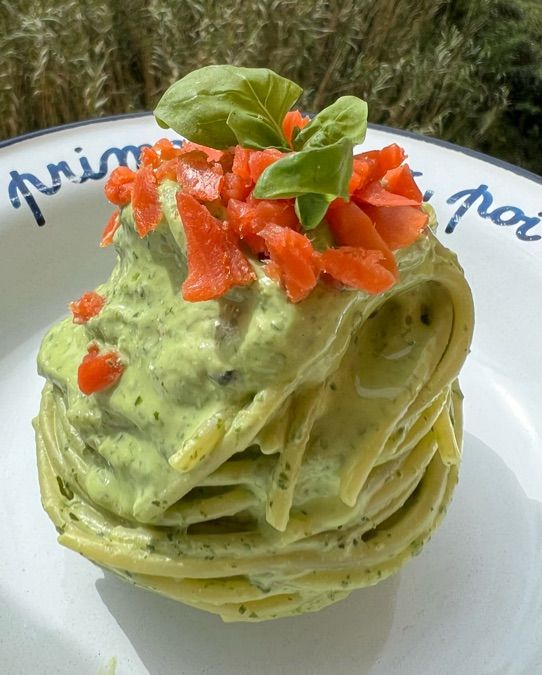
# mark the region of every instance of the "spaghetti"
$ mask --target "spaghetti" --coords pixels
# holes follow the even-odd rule
[[[419,551],[442,519],[457,480],[462,434],[461,397],[456,378],[469,349],[473,323],[471,294],[455,258],[427,228],[413,245],[396,252],[401,280],[386,292],[372,295],[320,283],[300,304],[293,304],[255,261],[256,281],[209,302],[186,303],[177,291],[186,277],[186,241],[176,202],[177,182],[167,179],[158,188],[163,219],[151,235],[142,239],[135,230],[131,205],[124,207],[114,236],[119,258],[110,280],[96,290],[107,301],[98,314],[79,326],[66,318],[45,337],[39,356],[39,371],[47,378],[36,426],[39,474],[43,505],[59,531],[58,541],[135,584],[220,615],[226,621],[257,621],[317,610],[392,574]],[[77,367],[90,342],[119,350],[127,366],[115,386],[88,397],[82,394],[77,383]]]

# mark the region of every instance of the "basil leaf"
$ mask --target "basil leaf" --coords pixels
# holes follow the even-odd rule
[[[335,195],[312,193],[307,193],[297,197],[295,203],[295,211],[306,232],[315,228],[320,224],[324,217],[328,207],[335,197]]]
[[[260,121],[256,123],[252,114],[238,111],[232,111],[227,120],[227,124],[235,135],[238,144],[243,147],[262,150],[267,148],[274,147],[283,150],[291,150],[284,144],[278,145],[275,130]]]
[[[347,138],[354,144],[363,142],[366,134],[368,109],[366,102],[354,96],[343,96],[317,114],[305,128],[295,135],[294,144],[295,149],[319,147],[332,144],[343,138]]]
[[[345,138],[333,144],[320,148],[312,148],[288,154],[265,169],[260,176],[253,191],[253,196],[258,199],[266,198],[271,199],[288,198],[310,193],[326,194],[343,197],[348,200],[348,185],[353,169],[353,148],[352,143],[349,139]]]
[[[154,114],[160,126],[170,127],[189,140],[215,148],[224,148],[237,144],[249,144],[248,147],[274,147],[287,150],[288,146],[281,127],[282,121],[286,113],[300,96],[302,90],[298,85],[268,69],[258,68],[245,68],[226,65],[211,65],[191,72],[168,88],[157,105]]]
[[[308,231],[307,236],[316,250],[322,252],[335,245],[335,240],[325,219],[318,227],[312,230]]]

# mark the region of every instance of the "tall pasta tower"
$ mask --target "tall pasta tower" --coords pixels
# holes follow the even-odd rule
[[[317,610],[394,573],[423,547],[442,518],[457,480],[462,431],[461,398],[456,378],[469,349],[473,322],[471,294],[455,256],[438,242],[427,222],[431,211],[413,198],[410,174],[399,165],[360,187],[363,166],[374,168],[384,155],[359,155],[350,166],[351,199],[332,202],[317,228],[302,230],[308,201],[255,199],[250,172],[283,160],[279,151],[216,150],[189,143],[181,150],[164,141],[144,152],[138,173],[121,168],[108,184],[108,196],[121,207],[109,224],[101,243],[114,243],[119,257],[109,280],[72,305],[72,314],[49,331],[41,347],[37,365],[46,382],[36,426],[39,474],[43,505],[60,533],[60,542],[135,584],[222,616],[225,621],[257,621]],[[371,247],[341,241],[353,221],[374,239]],[[405,221],[422,223],[406,243],[396,239],[406,234]],[[246,159],[248,192],[239,193],[239,175]]]

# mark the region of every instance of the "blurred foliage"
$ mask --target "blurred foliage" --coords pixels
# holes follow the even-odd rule
[[[241,2],[206,0],[55,0],[0,0],[0,137],[7,137],[60,123],[107,114],[152,108],[168,85],[191,70],[213,62],[269,67],[301,84],[305,90],[301,104],[308,110],[317,110],[341,94],[352,93],[368,100],[371,121],[433,135],[485,151],[542,174],[542,2],[538,0],[349,0],[338,2],[318,0],[247,0]]]

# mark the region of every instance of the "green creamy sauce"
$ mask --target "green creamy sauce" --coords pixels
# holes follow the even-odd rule
[[[109,280],[96,290],[108,299],[100,314],[83,325],[75,325],[69,317],[51,329],[43,341],[38,359],[39,371],[63,393],[68,420],[85,448],[83,455],[87,469],[77,480],[94,502],[128,519],[141,519],[140,513],[161,515],[175,500],[165,496],[180,476],[167,462],[211,415],[244,409],[265,389],[309,385],[327,378],[323,412],[314,427],[293,504],[338,491],[337,466],[349,452],[382,433],[381,420],[396,419],[441,355],[435,324],[449,331],[451,311],[437,285],[422,283],[435,274],[435,266],[455,264],[430,234],[397,255],[401,272],[401,284],[393,289],[390,301],[382,307],[383,297],[319,285],[307,299],[296,305],[289,302],[282,288],[263,274],[262,265],[253,260],[258,280],[249,287],[235,289],[217,301],[186,303],[179,292],[186,273],[184,232],[175,203],[176,184],[168,181],[161,186],[161,198],[165,216],[156,231],[142,240],[135,232],[130,207],[124,208],[115,240],[119,258]],[[77,369],[91,340],[103,349],[114,348],[121,353],[127,366],[117,385],[101,393],[85,397],[77,387]],[[366,321],[375,307],[380,307],[376,315]],[[333,375],[344,357],[339,373]]]

